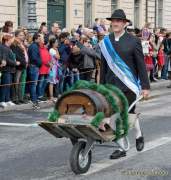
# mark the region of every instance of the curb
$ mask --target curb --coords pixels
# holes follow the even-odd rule
[[[19,105],[11,106],[4,108],[0,108],[0,113],[2,112],[15,111],[28,110],[32,110],[32,103],[27,103],[29,104],[23,104]],[[165,88],[170,84],[170,81],[168,80],[159,80],[158,82],[152,83],[151,84],[151,91],[152,91]],[[50,108],[54,106],[54,103],[50,101],[46,101],[44,102],[40,102],[39,104],[40,108]],[[153,98],[155,97],[152,97],[156,95],[152,95],[149,97],[150,99]]]
[[[29,110],[33,110],[34,111],[32,108],[32,103],[27,103],[29,104],[24,104],[12,106],[9,106],[5,108],[0,108],[0,113],[3,112],[14,111]],[[51,101],[45,101],[43,102],[39,102],[39,105],[41,109],[44,108],[48,108],[49,107],[50,108],[54,106],[54,103]]]

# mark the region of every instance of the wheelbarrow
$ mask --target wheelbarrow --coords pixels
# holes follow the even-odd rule
[[[40,126],[51,134],[57,138],[61,138],[65,137],[70,139],[73,145],[73,147],[70,154],[70,162],[71,170],[76,174],[81,174],[86,173],[89,169],[91,164],[92,158],[92,150],[94,146],[99,145],[97,146],[109,147],[119,147],[126,151],[130,148],[129,140],[128,139],[126,135],[124,138],[124,147],[121,147],[116,141],[116,137],[113,132],[114,131],[110,130],[103,132],[91,125],[90,123],[93,118],[93,116],[78,115],[64,115],[59,118],[58,122],[41,121],[37,123]],[[141,97],[134,102],[132,104],[129,108],[128,111],[130,111],[135,104],[140,100],[143,98]],[[130,129],[133,128],[135,121],[131,121],[133,122],[129,122],[130,126]],[[115,146],[113,145],[106,145],[102,143],[109,142],[115,143]],[[113,118],[116,120],[117,116],[115,113]]]

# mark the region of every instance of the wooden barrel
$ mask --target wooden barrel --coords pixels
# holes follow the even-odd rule
[[[74,90],[60,97],[56,104],[55,108],[58,110],[61,115],[68,114],[86,114],[92,116],[93,116],[98,112],[104,112],[105,116],[108,117],[114,114],[111,104],[106,100],[105,96],[96,91],[88,89],[80,89],[78,90]],[[112,92],[112,94],[116,102],[116,103],[121,109],[122,111],[123,107],[122,102],[116,94]]]

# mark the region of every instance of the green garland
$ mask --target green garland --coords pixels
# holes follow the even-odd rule
[[[122,137],[120,136],[127,135],[129,126],[128,123],[128,104],[127,100],[122,92],[117,88],[111,85],[101,85],[103,84],[98,85],[95,83],[87,81],[81,80],[79,81],[78,81],[67,91],[62,95],[66,95],[72,91],[78,89],[90,89],[98,92],[104,96],[108,102],[110,104],[111,104],[113,111],[120,114],[120,119],[119,117],[116,121],[116,133],[115,131],[116,139],[118,139]],[[105,116],[103,112],[97,112],[91,123],[93,126],[98,127],[104,118]],[[53,122],[57,121],[60,115],[58,111],[56,110],[53,111],[53,112],[49,114],[48,120],[52,122]],[[112,90],[121,100],[123,105],[123,110],[122,112],[116,103],[116,101],[112,94]],[[124,130],[124,134],[123,132]]]
[[[92,125],[97,128],[99,127],[99,125],[105,117],[104,113],[103,112],[100,112],[96,113],[96,114],[92,121],[91,120],[91,125]]]
[[[51,122],[57,122],[60,116],[60,113],[55,109],[54,108],[53,112],[49,113],[48,116],[48,120]]]

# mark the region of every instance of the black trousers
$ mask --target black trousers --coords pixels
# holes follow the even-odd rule
[[[128,101],[129,107],[136,99],[136,94],[131,91],[128,91],[124,92],[124,93]],[[134,106],[130,111],[129,113],[134,114],[135,114],[135,110],[136,106]]]

